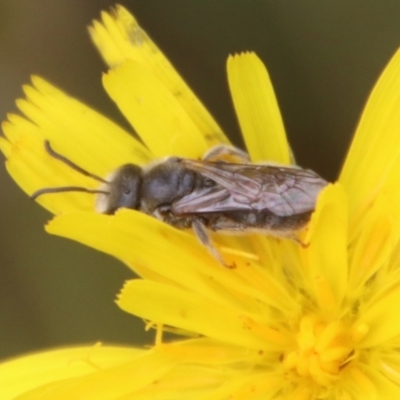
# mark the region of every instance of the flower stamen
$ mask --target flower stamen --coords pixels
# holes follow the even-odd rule
[[[325,322],[314,315],[306,315],[301,320],[299,326],[299,331],[296,338],[297,348],[283,356],[283,365],[285,370],[293,373],[300,378],[310,378],[318,384],[325,387],[331,384],[338,379],[341,368],[353,352],[352,344],[350,339],[346,333],[346,323],[339,321]]]

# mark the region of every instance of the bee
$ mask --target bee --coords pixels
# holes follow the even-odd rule
[[[90,173],[83,169],[52,149],[49,142],[45,141],[44,145],[48,154],[66,164],[78,172],[101,182],[101,186],[96,190],[73,186],[40,189],[32,194],[30,198],[35,199],[44,194],[77,191],[97,194],[96,209],[100,213],[113,214],[120,208],[134,209],[143,212],[179,229],[192,228],[198,238],[221,263],[225,265],[219,253],[213,245],[208,230],[226,232],[257,232],[284,238],[295,238],[295,234],[306,226],[314,210],[318,194],[329,183],[313,171],[295,166],[282,166],[267,164],[252,164],[247,153],[239,149],[224,145],[217,146],[208,151],[201,160],[171,157],[150,164],[144,167],[132,164],[123,165],[105,179]],[[235,158],[239,162],[226,162],[227,156]]]

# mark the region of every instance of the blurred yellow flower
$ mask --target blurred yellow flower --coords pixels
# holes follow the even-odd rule
[[[61,350],[21,358],[0,365],[0,386],[8,398],[29,399],[228,399],[232,400],[281,399],[400,399],[400,321],[397,310],[400,299],[400,222],[398,178],[400,174],[400,55],[398,51],[380,78],[368,102],[338,182],[327,187],[319,197],[317,207],[303,238],[307,248],[287,240],[278,240],[256,235],[241,237],[215,236],[216,244],[237,267],[232,270],[221,267],[190,233],[177,230],[139,212],[123,209],[114,216],[95,214],[91,195],[79,193],[66,193],[39,197],[38,202],[58,216],[46,226],[48,232],[77,240],[120,259],[142,277],[126,283],[116,302],[122,309],[144,319],[158,331],[155,346],[147,351],[99,346]],[[101,22],[96,21],[90,29],[93,41],[112,70],[103,79],[106,90],[143,140],[144,146],[119,127],[38,77],[32,78],[32,86],[25,87],[26,99],[17,103],[24,116],[11,115],[3,127],[5,137],[0,142],[10,174],[28,194],[44,187],[73,185],[95,188],[96,182],[75,172],[46,153],[43,144],[47,138],[56,150],[99,177],[127,162],[144,164],[155,158],[171,155],[197,158],[213,145],[228,142],[222,131],[155,45],[126,10],[119,5],[112,14],[103,13]],[[228,58],[228,76],[232,97],[249,153],[254,161],[268,160],[290,164],[290,151],[274,93],[265,67],[253,53]],[[186,337],[170,343],[163,343],[162,333],[165,329]]]

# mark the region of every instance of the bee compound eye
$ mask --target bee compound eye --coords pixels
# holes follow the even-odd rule
[[[140,167],[132,164],[126,164],[119,168],[110,179],[110,194],[106,206],[102,208],[104,213],[113,214],[117,209],[121,208],[138,209],[140,205],[140,191],[142,179],[141,174],[142,171]]]

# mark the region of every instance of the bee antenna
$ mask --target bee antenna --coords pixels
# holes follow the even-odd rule
[[[86,176],[90,177],[100,182],[105,183],[110,183],[98,176],[87,171],[71,161],[69,159],[53,150],[48,140],[44,140],[44,146],[47,153],[54,158],[62,162],[67,165],[74,170],[83,175]],[[74,188],[74,190],[69,190],[72,191],[89,191],[87,190],[75,190],[78,188]]]
[[[71,186],[67,186],[65,187],[45,188],[37,190],[31,195],[31,199],[35,200],[40,196],[44,194],[56,193],[69,192],[83,192],[93,194],[101,194],[110,195],[110,192],[101,190],[92,189],[88,189],[83,187]]]

